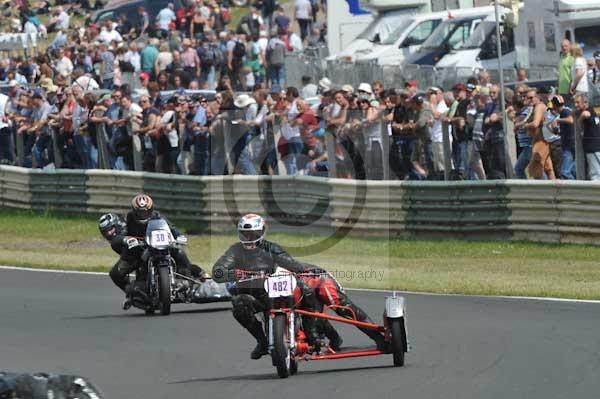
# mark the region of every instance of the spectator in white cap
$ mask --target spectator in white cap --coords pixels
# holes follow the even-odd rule
[[[346,92],[347,96],[348,95],[354,94],[354,89],[351,85],[347,84],[346,84],[341,87],[342,92],[343,91]]]
[[[312,84],[312,78],[309,76],[302,76],[302,87],[301,91],[300,96],[305,99],[311,98],[317,96],[318,88],[313,82]]]
[[[361,83],[360,83],[357,89],[357,94],[358,92],[359,97],[364,98],[370,100],[373,98],[373,91],[371,85],[368,83],[363,83],[365,82]]]

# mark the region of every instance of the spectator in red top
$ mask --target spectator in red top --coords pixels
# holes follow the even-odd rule
[[[297,103],[298,110],[300,113],[298,117],[298,124],[300,127],[301,136],[304,147],[303,154],[307,154],[308,150],[314,148],[318,141],[314,134],[314,130],[318,128],[319,123],[314,112],[305,100],[299,99]]]

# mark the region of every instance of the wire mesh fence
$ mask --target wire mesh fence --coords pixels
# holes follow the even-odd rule
[[[348,62],[341,60],[326,60],[323,56],[324,51],[317,48],[289,55],[286,59],[286,72],[287,80],[286,85],[293,86],[301,86],[302,76],[309,76],[314,83],[325,77],[329,78],[333,84],[339,87],[346,84],[356,87],[362,82],[381,81],[385,87],[402,87],[408,80],[415,80],[423,88],[436,86],[448,91],[456,83],[464,83],[469,77],[474,76],[481,70],[477,68],[453,67],[442,68],[426,65],[379,65],[376,61],[368,62]],[[548,80],[554,80],[558,77],[556,68],[544,67],[537,67],[527,69],[529,81]],[[516,82],[516,68],[505,68],[503,72],[505,82]],[[488,70],[492,81],[499,82],[499,70]]]

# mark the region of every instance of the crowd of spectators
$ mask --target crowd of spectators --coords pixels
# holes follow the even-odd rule
[[[588,68],[579,48],[564,42],[558,93],[528,87],[525,69],[518,72],[521,83],[504,93],[508,124],[503,119],[499,88],[485,71],[445,92],[437,87],[421,88],[412,80],[399,87],[385,87],[379,81],[336,87],[326,76],[316,82],[305,76],[300,87],[286,85],[285,60],[290,54],[323,43],[325,30],[318,21],[319,3],[309,0],[296,0],[292,17],[273,0],[264,0],[252,6],[234,27],[227,3],[217,0],[195,0],[180,10],[170,4],[153,16],[140,6],[137,21],[121,17],[73,27],[69,18],[76,10],[89,8],[87,1],[71,2],[65,6],[31,8],[26,0],[17,3],[20,18],[10,23],[14,30],[35,29],[53,39],[44,53],[0,60],[0,81],[8,86],[7,94],[0,94],[0,162],[38,168],[99,168],[99,149],[103,148],[108,168],[198,175],[247,174],[282,174],[298,174],[327,176],[333,168],[339,178],[382,179],[387,165],[392,179],[441,180],[448,165],[452,179],[504,179],[508,169],[518,178],[575,179],[575,122],[582,122],[584,150],[589,178],[600,179],[600,122],[589,102],[585,83],[596,84],[595,65]],[[37,16],[46,12],[53,14],[44,28]],[[444,149],[444,132],[448,132],[449,152]],[[296,22],[300,35],[291,26]]]

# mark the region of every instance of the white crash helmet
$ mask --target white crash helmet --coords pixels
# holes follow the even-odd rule
[[[237,227],[239,240],[243,244],[245,248],[251,249],[255,248],[264,238],[266,231],[266,222],[260,215],[254,214],[247,214],[242,217],[239,222]]]

